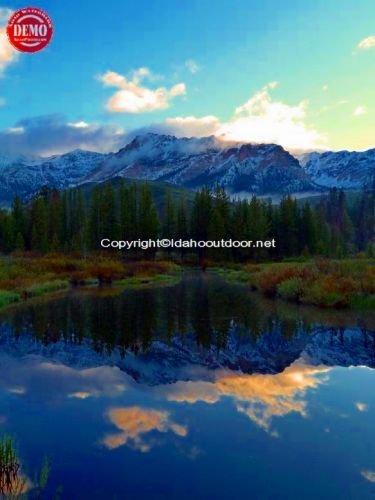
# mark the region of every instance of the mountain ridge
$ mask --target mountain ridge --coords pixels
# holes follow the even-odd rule
[[[348,151],[331,151],[299,153],[295,156],[278,144],[228,143],[221,141],[214,136],[182,138],[164,134],[149,133],[136,136],[116,153],[101,153],[78,150],[46,158],[18,156],[9,157],[0,154],[0,203],[8,205],[15,194],[26,197],[46,185],[60,190],[89,182],[102,182],[116,177],[165,182],[187,188],[196,189],[205,186],[221,185],[230,194],[246,193],[259,195],[272,194],[287,194],[324,191],[332,187],[357,190],[370,183],[375,172],[375,148],[364,152]]]

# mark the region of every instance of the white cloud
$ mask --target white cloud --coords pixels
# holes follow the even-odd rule
[[[186,94],[186,87],[184,83],[179,83],[168,89],[164,87],[160,87],[152,89],[140,83],[146,78],[153,79],[153,75],[148,68],[140,68],[133,72],[131,79],[112,71],[108,71],[99,77],[100,81],[106,86],[116,87],[119,89],[109,99],[106,105],[107,110],[111,112],[122,113],[135,113],[150,112],[163,109],[168,108],[171,100],[177,96]]]
[[[268,85],[269,88],[272,89],[276,88],[278,85],[278,81],[271,81]]]
[[[18,59],[19,54],[12,46],[9,42],[6,31],[6,24],[8,20],[12,14],[13,10],[6,8],[0,8],[0,75],[3,73],[7,66]]]
[[[165,125],[170,133],[180,136],[204,136],[214,134],[221,140],[234,142],[275,143],[281,145],[287,149],[323,149],[327,147],[325,138],[316,130],[306,124],[307,102],[303,101],[296,105],[290,105],[280,101],[274,101],[269,92],[279,84],[275,80],[256,93],[245,103],[237,107],[232,117],[227,121],[222,122],[214,115],[199,117],[191,116],[170,118],[166,120]]]
[[[324,147],[325,138],[313,128],[305,124],[308,103],[304,100],[296,105],[290,105],[280,101],[273,101],[269,91],[277,86],[277,82],[272,82],[254,94],[247,102],[236,108],[234,115],[228,122],[222,124],[216,134],[223,140],[264,143],[277,143],[288,149],[294,148],[307,149]]]
[[[76,122],[71,122],[67,124],[71,127],[78,128],[88,128],[90,126],[87,122],[83,121],[80,121]]]
[[[363,470],[365,471],[361,471],[361,475],[367,480],[370,482],[375,483],[375,471],[367,470]]]
[[[9,132],[13,134],[20,134],[24,133],[25,130],[24,127],[11,127],[8,129],[8,133]]]
[[[359,42],[357,47],[360,49],[364,50],[368,49],[373,48],[375,47],[375,35],[371,35],[373,36],[369,36],[363,39]]]
[[[367,110],[365,106],[359,105],[354,109],[353,114],[355,116],[359,116],[363,115],[367,113]]]
[[[201,68],[198,63],[195,60],[191,59],[190,59],[185,62],[185,64],[186,68],[193,74],[197,73]]]
[[[355,402],[355,405],[358,411],[363,412],[367,411],[367,405],[361,402],[357,402],[356,404]]]
[[[169,118],[166,120],[166,124],[172,127],[174,134],[178,136],[208,136],[214,134],[220,127],[220,122],[218,118],[212,115],[208,115],[199,118],[193,116],[179,117]]]

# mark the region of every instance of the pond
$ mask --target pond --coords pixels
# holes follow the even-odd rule
[[[188,271],[177,284],[166,286],[73,290],[46,300],[34,301],[3,311],[0,316],[0,430],[2,436],[11,436],[18,455],[24,490],[30,498],[95,499],[258,499],[375,498],[375,314],[299,307],[264,299],[242,284],[228,281],[214,273]],[[42,493],[36,487],[38,474],[47,459],[50,465],[47,481]]]

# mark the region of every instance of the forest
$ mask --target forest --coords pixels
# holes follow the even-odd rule
[[[222,188],[213,189],[203,188],[187,200],[184,193],[178,196],[167,189],[161,207],[155,201],[149,184],[138,185],[121,180],[117,187],[109,183],[98,185],[89,191],[78,188],[62,191],[45,188],[25,204],[16,196],[10,210],[0,210],[0,251],[5,254],[17,251],[31,251],[43,254],[50,252],[80,252],[84,255],[100,249],[101,238],[129,240],[165,238],[207,240],[231,239],[242,240],[276,240],[276,248],[215,248],[208,250],[197,249],[200,257],[207,257],[212,260],[242,262],[249,260],[264,261],[298,257],[320,256],[338,258],[364,253],[369,257],[374,257],[375,205],[375,184],[349,200],[345,192],[334,189],[316,201],[298,201],[287,195],[278,205],[253,197],[248,200],[231,200]],[[133,257],[151,258],[155,257],[155,249],[131,251]],[[186,257],[186,249],[180,251],[176,257]]]

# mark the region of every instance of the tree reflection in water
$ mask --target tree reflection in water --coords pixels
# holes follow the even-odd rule
[[[330,327],[340,328],[340,315],[344,314],[344,325],[348,325],[349,312],[331,311],[320,312],[316,309],[293,306],[283,303],[265,300],[243,285],[232,283],[212,274],[190,272],[179,284],[171,286],[122,289],[114,287],[106,290],[88,290],[74,291],[62,297],[26,304],[3,313],[0,317],[0,327],[10,327],[15,337],[30,332],[45,345],[62,341],[76,345],[89,340],[93,349],[101,354],[109,354],[116,348],[124,355],[129,351],[139,355],[147,350],[153,341],[161,341],[167,345],[177,336],[182,342],[187,335],[194,340],[198,348],[214,348],[218,351],[225,351],[234,332],[237,340],[255,341],[267,333],[278,332],[281,341],[287,343],[300,334],[308,334],[311,328],[322,323]],[[369,329],[374,330],[374,318],[370,317]],[[353,314],[353,324],[357,324],[358,314]]]

